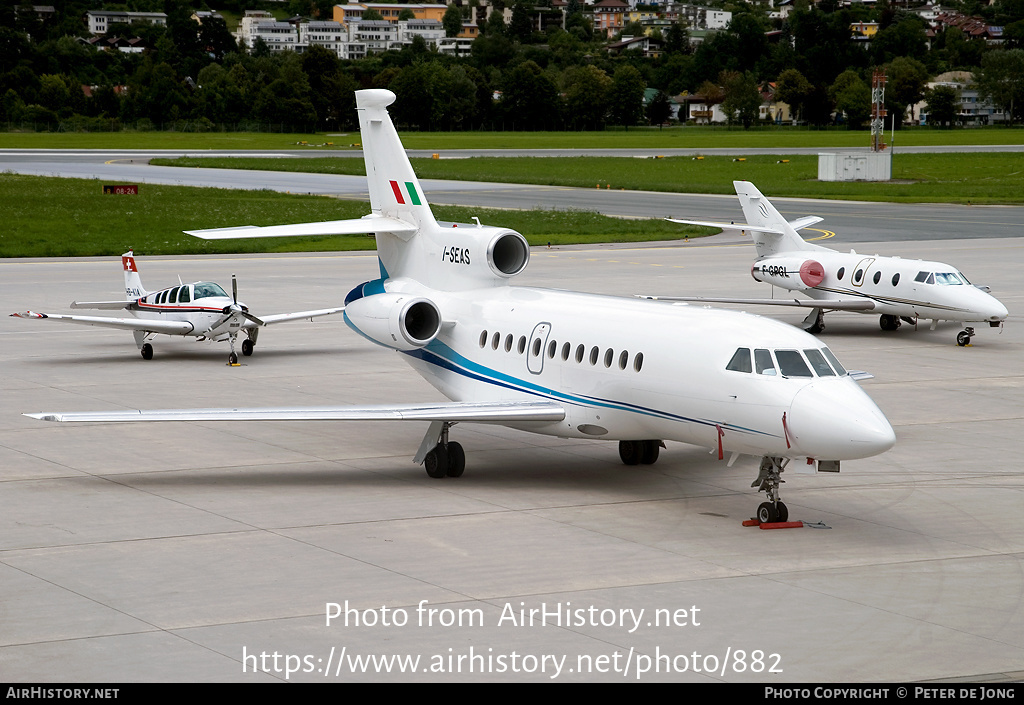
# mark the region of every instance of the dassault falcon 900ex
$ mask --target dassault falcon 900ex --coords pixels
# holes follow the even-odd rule
[[[231,298],[216,282],[199,282],[179,285],[156,291],[148,291],[143,287],[133,251],[122,254],[126,299],[118,301],[72,302],[72,309],[128,310],[135,318],[104,317],[38,313],[32,311],[10,314],[15,317],[132,330],[143,359],[150,360],[154,356],[153,345],[147,340],[158,334],[193,336],[199,340],[230,341],[229,364],[236,364],[235,339],[242,330],[246,335],[241,344],[242,355],[252,355],[260,328],[272,324],[313,318],[343,312],[343,307],[257,317],[250,313],[248,307],[237,300],[237,280],[232,275],[232,294]]]
[[[644,296],[656,300],[794,306],[812,309],[802,324],[813,335],[824,331],[824,311],[844,310],[880,314],[880,327],[886,331],[896,331],[903,321],[915,325],[919,319],[932,320],[932,330],[940,320],[957,321],[966,327],[957,334],[957,344],[965,347],[976,333],[970,323],[987,323],[992,327],[1000,327],[1008,314],[1006,307],[987,292],[989,288],[971,285],[966,276],[950,265],[938,262],[838,252],[803,240],[796,231],[822,221],[821,217],[811,215],[788,222],[751,182],[733,181],[746,223],[723,223],[676,219],[666,219],[672,222],[747,231],[752,234],[758,259],[751,268],[753,279],[807,295],[811,299],[738,299],[695,297]]]
[[[436,222],[386,109],[396,98],[389,90],[364,90],[356,93],[372,213],[359,220],[190,233],[203,238],[374,232],[377,240],[380,276],[355,287],[346,297],[345,322],[360,336],[403,355],[411,366],[451,401],[438,403],[300,408],[205,409],[30,414],[51,421],[230,420],[420,420],[430,424],[414,458],[434,478],[462,476],[467,458],[462,446],[451,438],[451,427],[460,422],[496,424],[550,436],[618,441],[620,457],[625,464],[655,463],[666,439],[705,447],[731,464],[743,453],[762,458],[755,486],[768,495],[757,511],[761,522],[785,520],[789,512],[779,499],[780,473],[795,458],[808,471],[838,471],[840,461],[873,456],[890,448],[896,439],[888,420],[826,346],[811,335],[783,323],[744,313],[550,289],[511,286],[509,281],[527,267],[531,250],[522,234],[501,227]]]

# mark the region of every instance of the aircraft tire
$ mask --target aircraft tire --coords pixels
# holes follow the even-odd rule
[[[437,479],[447,477],[449,464],[448,459],[448,452],[442,445],[438,445],[432,450],[428,452],[424,460],[424,467],[429,477]]]
[[[774,523],[779,521],[779,515],[775,505],[770,502],[764,502],[759,505],[757,514],[757,518],[760,523]]]
[[[152,360],[154,352],[151,343],[144,343],[140,349],[143,359],[148,360]]]
[[[642,447],[640,462],[648,465],[653,464],[657,461],[660,454],[660,441],[656,440],[641,441]]]
[[[894,315],[882,314],[880,317],[880,326],[883,331],[895,331],[901,326],[901,322],[900,318]]]
[[[782,501],[778,501],[775,506],[777,511],[777,522],[787,522],[789,518],[788,508]]]
[[[634,441],[619,441],[619,452],[620,458],[625,465],[636,465],[640,463],[642,452],[642,442]]]
[[[244,339],[241,344],[241,351],[244,356],[252,356],[254,349],[254,345],[250,339]]]
[[[967,346],[970,342],[971,338],[970,334],[966,331],[962,331],[957,334],[957,343],[959,347]]]
[[[461,444],[454,442],[449,442],[447,447],[448,459],[447,476],[457,478],[463,475],[465,468],[465,452]]]

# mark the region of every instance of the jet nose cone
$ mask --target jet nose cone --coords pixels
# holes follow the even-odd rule
[[[895,445],[895,434],[886,417],[856,382],[847,378],[825,378],[811,383],[798,392],[791,406],[788,421],[788,429],[794,446],[809,457],[831,460],[846,460],[870,457],[882,453]]]

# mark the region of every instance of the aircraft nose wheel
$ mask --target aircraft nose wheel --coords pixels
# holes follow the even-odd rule
[[[968,327],[962,331],[957,334],[957,344],[962,347],[969,345],[974,334],[974,330],[972,327]]]
[[[230,352],[228,360],[230,365],[234,365],[238,364],[238,357],[236,353],[232,352]]]

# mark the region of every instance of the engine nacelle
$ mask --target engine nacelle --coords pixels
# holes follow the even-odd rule
[[[824,279],[825,273],[824,268],[819,262],[809,259],[772,257],[755,262],[750,272],[755,280],[768,283],[791,290],[806,290],[819,286]]]
[[[345,321],[352,329],[376,343],[389,348],[406,351],[422,348],[431,342],[440,331],[442,319],[438,306],[424,297],[400,293],[383,292],[356,299],[347,305],[344,312]]]
[[[454,288],[468,288],[501,282],[521,273],[529,263],[530,249],[526,239],[518,232],[504,228],[447,223],[440,223],[440,228],[433,236],[435,250],[430,255],[440,260],[437,265],[431,264],[432,271],[446,271],[445,284]]]

